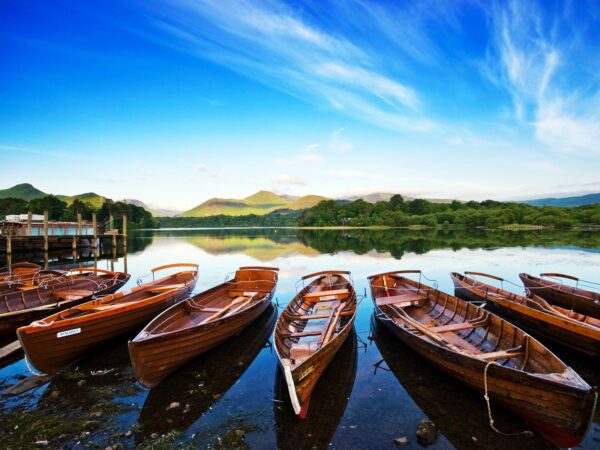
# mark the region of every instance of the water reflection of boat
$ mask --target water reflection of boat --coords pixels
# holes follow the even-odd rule
[[[285,379],[278,367],[275,385],[275,402],[274,411],[276,426],[277,448],[294,450],[299,448],[316,449],[322,449],[327,448],[345,411],[354,383],[357,366],[357,337],[353,330],[351,336],[347,339],[313,391],[310,410],[306,418],[302,420],[298,419],[292,408]]]
[[[426,362],[416,353],[396,340],[394,336],[378,321],[373,317],[371,323],[371,335],[386,365],[424,414],[433,421],[442,434],[457,448],[464,449],[472,448],[505,449],[526,444],[527,449],[548,448],[548,444],[538,436],[521,438],[518,442],[516,437],[502,435],[494,432],[489,426],[487,409],[481,395],[469,389]],[[496,425],[505,432],[517,432],[523,429],[524,424],[502,409],[494,408],[493,415]],[[377,365],[377,370],[384,370],[385,366]],[[389,411],[390,415],[397,411]]]
[[[271,304],[266,311],[252,324],[236,337],[227,341],[222,345],[204,354],[173,374],[169,378],[148,393],[139,418],[139,430],[136,436],[136,441],[142,442],[153,433],[163,433],[173,430],[185,430],[191,425],[223,395],[240,378],[263,348],[274,328],[277,316],[277,308]],[[180,402],[180,407],[168,409],[172,402]]]

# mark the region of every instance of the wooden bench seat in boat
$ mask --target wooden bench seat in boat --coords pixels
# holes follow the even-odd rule
[[[182,288],[186,285],[182,283],[178,284],[173,284],[169,285],[157,286],[151,288],[146,291],[152,294],[160,294],[174,289],[178,289]]]
[[[375,299],[377,305],[380,306],[395,304],[393,305],[400,307],[417,306],[423,301],[422,297],[416,294],[405,294],[401,295],[389,296],[383,297],[379,297]]]
[[[308,293],[304,295],[304,299],[310,302],[319,302],[333,300],[337,300],[341,298],[346,297],[350,294],[348,289],[337,289],[339,290],[321,291],[317,291]]]
[[[486,361],[490,361],[494,360],[507,358],[507,359],[518,356],[522,355],[523,351],[519,349],[511,349],[507,350],[504,350],[487,353],[480,353],[475,356]]]
[[[321,302],[313,307],[313,312],[325,317],[320,319],[310,320],[307,324],[299,337],[298,342],[292,344],[290,348],[290,359],[295,360],[303,359],[308,357],[320,347],[323,336],[328,330],[331,325],[331,321],[337,308],[340,306],[340,302],[333,301],[329,302]]]
[[[15,289],[19,291],[27,291],[37,289],[40,287],[37,285],[19,285],[21,286],[16,286],[16,288]]]
[[[429,328],[430,331],[438,333],[443,333],[460,331],[469,329],[478,328],[484,325],[480,322],[470,322],[466,322],[449,324],[440,326],[434,326]]]
[[[69,290],[57,291],[53,293],[54,297],[59,300],[76,300],[81,298],[90,296],[94,294],[94,291],[90,290],[76,289]]]

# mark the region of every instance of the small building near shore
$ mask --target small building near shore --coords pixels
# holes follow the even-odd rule
[[[0,221],[0,236],[44,236],[44,215],[32,215],[31,226],[31,231],[28,235],[28,214],[21,214],[19,215],[7,215],[6,220]],[[48,221],[48,236],[63,236],[86,235],[94,235],[93,223],[86,221],[82,221],[80,225],[82,230],[79,233],[79,224],[76,222]]]

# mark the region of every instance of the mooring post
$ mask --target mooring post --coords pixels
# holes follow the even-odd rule
[[[124,255],[124,272],[126,273],[128,272],[127,259],[127,253],[125,248]]]
[[[31,236],[32,228],[32,211],[28,211],[27,231],[27,236]]]
[[[6,239],[6,249],[7,255],[11,255],[12,253],[12,236],[11,234],[7,234]]]
[[[47,252],[49,248],[48,243],[48,211],[44,211],[43,230],[44,239],[43,248],[44,251]]]
[[[82,234],[82,230],[81,219],[82,221],[81,213],[79,212],[77,212],[77,234],[80,235]]]
[[[72,250],[75,252],[77,249],[77,236],[73,235],[72,238]]]
[[[123,214],[123,219],[122,217],[123,226],[122,224],[123,230],[123,238],[122,236],[123,244],[123,248],[125,252],[127,245],[127,215],[125,214]]]
[[[92,247],[94,250],[97,246],[97,229],[96,218],[96,214],[94,211],[92,214],[93,239],[92,243]]]
[[[112,230],[113,228],[113,217],[112,212],[109,212],[109,230]]]

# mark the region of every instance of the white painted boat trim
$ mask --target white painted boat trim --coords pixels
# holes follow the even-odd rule
[[[291,371],[290,366],[284,364],[284,373],[289,393],[291,401],[295,414],[298,415],[301,410],[301,406],[298,399]]]

